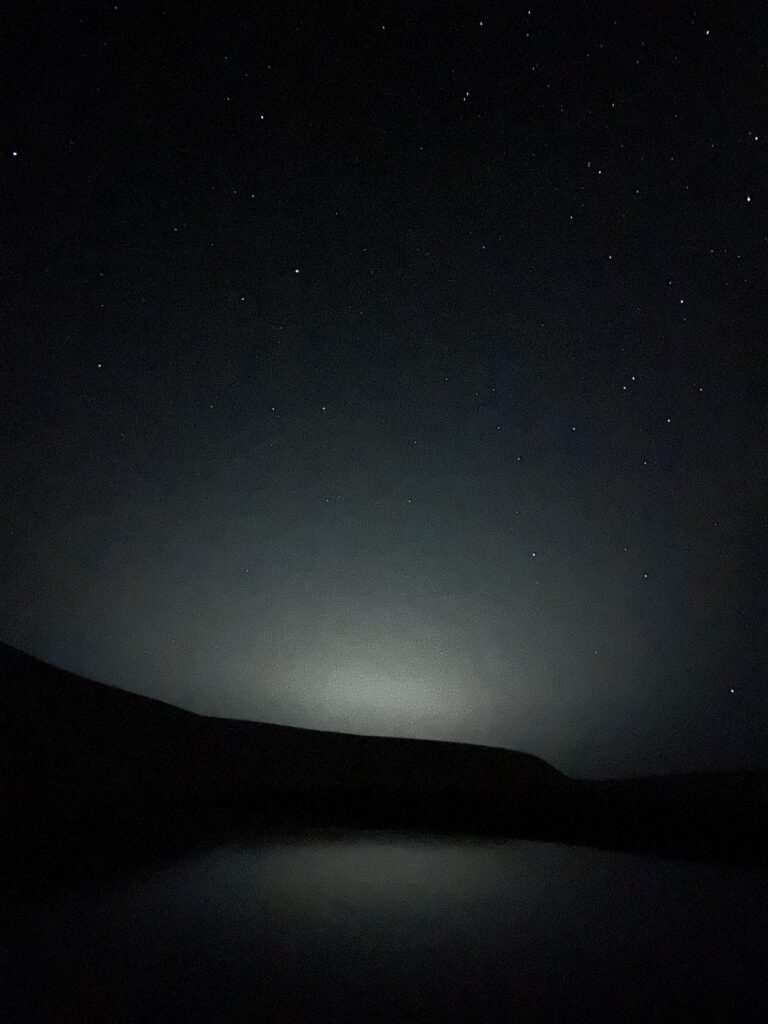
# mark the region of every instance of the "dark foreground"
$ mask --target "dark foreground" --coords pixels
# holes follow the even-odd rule
[[[513,751],[465,744],[335,734],[267,724],[209,718],[72,675],[0,644],[0,780],[2,804],[3,865],[11,887],[32,878],[40,891],[54,889],[66,881],[153,860],[173,859],[179,851],[206,844],[240,829],[310,828],[391,829],[418,834],[531,839],[700,860],[768,865],[768,774],[761,772],[711,773],[599,782],[571,779],[537,757]]]
[[[768,893],[764,870],[733,865],[687,863],[666,858],[520,840],[442,839],[399,834],[302,829],[301,835],[248,836],[130,874],[83,881],[14,916],[13,948],[0,967],[0,1001],[3,1024],[234,1024],[247,1022],[405,1024],[649,1024],[764,1024],[768,1017],[768,980],[765,969]]]

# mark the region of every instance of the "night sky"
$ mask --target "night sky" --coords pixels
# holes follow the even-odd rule
[[[768,764],[768,707],[765,310],[768,261],[768,14],[717,4],[652,5],[269,3],[62,2],[5,4],[2,12],[0,483],[0,639],[79,673],[204,712],[322,728],[489,743],[526,749],[577,775]]]

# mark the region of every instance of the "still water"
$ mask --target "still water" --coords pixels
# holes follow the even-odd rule
[[[317,832],[301,839],[277,836],[228,844],[125,879],[80,886],[22,916],[2,978],[7,1021],[94,1024],[153,1022],[316,1021],[476,1021],[481,1022],[768,1021],[768,873],[741,868],[687,864],[655,858],[528,842],[489,843],[421,840],[393,834],[338,834]]]

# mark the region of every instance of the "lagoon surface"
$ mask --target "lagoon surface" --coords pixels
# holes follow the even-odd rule
[[[768,1021],[768,873],[753,869],[697,864],[542,843],[429,840],[388,833],[345,834],[317,831],[302,837],[279,835],[230,842],[124,878],[82,883],[20,912],[5,954],[2,981],[5,1022],[100,1024],[150,1022],[319,1021],[675,1021]]]

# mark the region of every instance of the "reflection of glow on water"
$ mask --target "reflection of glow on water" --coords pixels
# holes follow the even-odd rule
[[[33,900],[24,916],[2,989],[23,1004],[13,1020],[58,1021],[73,999],[87,998],[86,1012],[76,1019],[113,1020],[116,1006],[127,1008],[121,1020],[275,1020],[280,1020],[495,1021],[648,1021],[667,1003],[679,1009],[676,1020],[723,1020],[717,1009],[732,1008],[727,1020],[756,1020],[749,1008],[764,1004],[764,941],[768,902],[764,871],[698,864],[539,843],[480,844],[432,842],[373,832],[354,836],[317,830],[312,836],[260,835],[113,881],[91,881],[48,901]]]
[[[381,910],[403,904],[412,892],[422,899],[444,898],[451,895],[462,900],[475,898],[482,890],[492,888],[500,870],[500,860],[505,856],[500,848],[481,844],[431,843],[399,837],[367,837],[357,841],[290,843],[279,843],[260,849],[257,855],[259,880],[269,901],[284,901],[287,897],[295,904],[312,905],[340,902]]]

